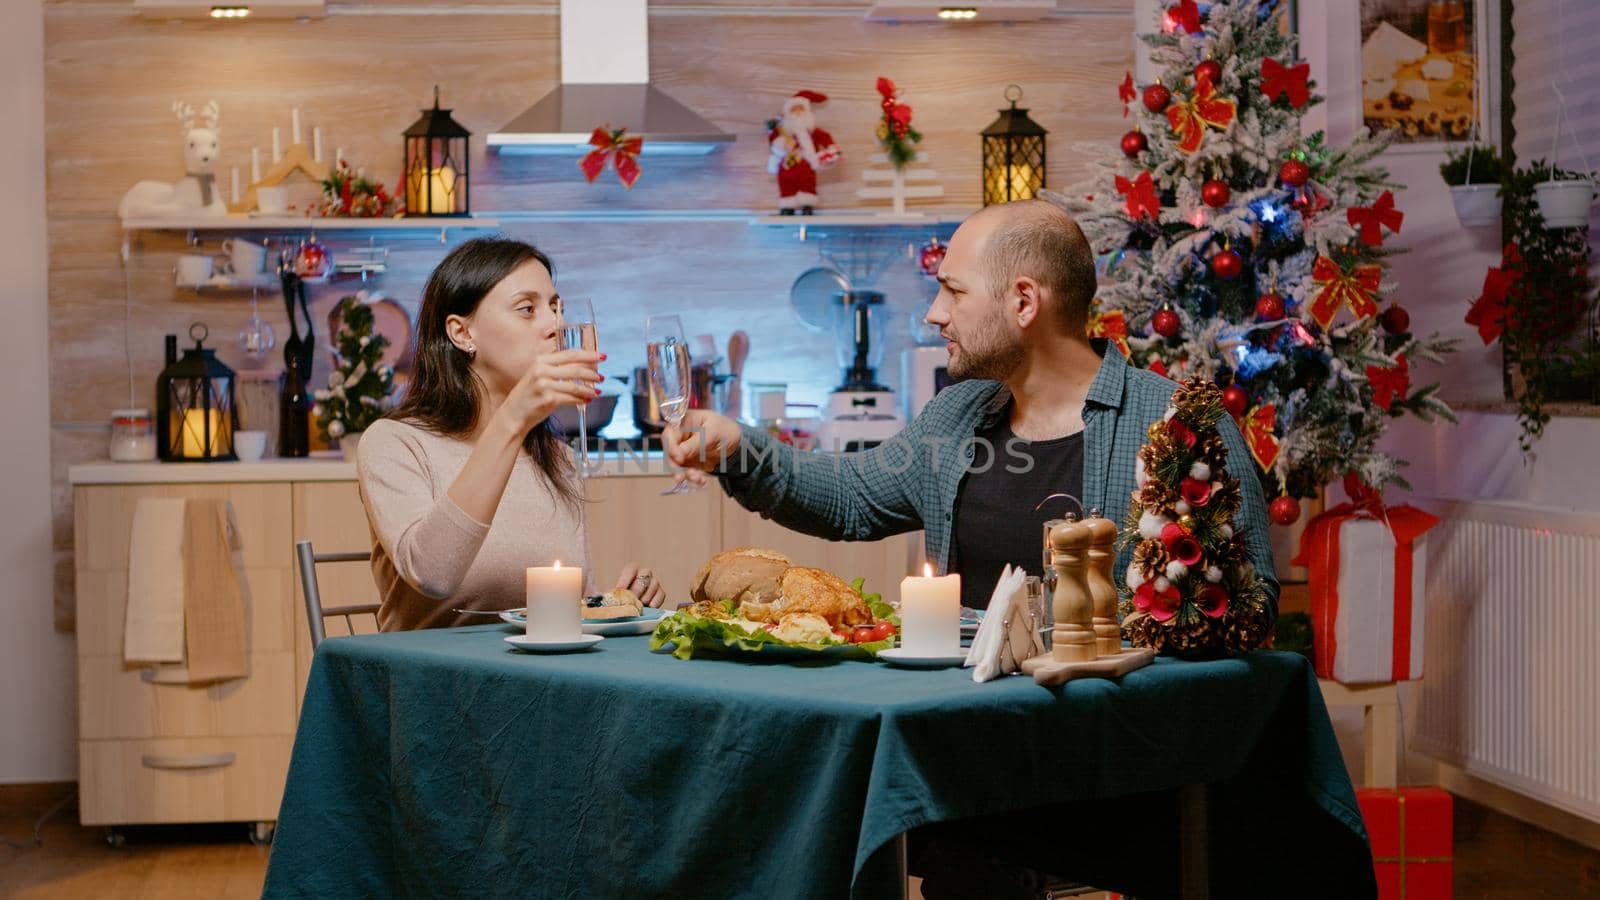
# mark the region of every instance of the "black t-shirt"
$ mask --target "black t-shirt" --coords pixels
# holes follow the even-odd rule
[[[1030,442],[1016,437],[1009,426],[1009,410],[997,425],[977,433],[975,453],[957,494],[954,512],[954,558],[950,570],[962,574],[961,604],[974,609],[986,609],[1004,564],[1020,567],[1031,575],[1042,575],[1042,523],[1068,512],[1081,512],[1073,502],[1057,499],[1034,511],[1048,495],[1062,493],[1082,498],[1084,448],[1082,431],[1061,438]]]

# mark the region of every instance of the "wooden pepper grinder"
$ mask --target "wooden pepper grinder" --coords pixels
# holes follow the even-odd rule
[[[1093,542],[1093,535],[1088,525],[1070,520],[1052,530],[1053,567],[1058,577],[1052,601],[1053,625],[1051,657],[1058,662],[1086,662],[1095,660],[1097,656],[1095,632],[1093,626],[1094,600],[1088,579],[1088,551]]]
[[[1116,610],[1117,592],[1112,579],[1114,548],[1118,530],[1114,523],[1100,515],[1100,510],[1093,509],[1084,524],[1091,534],[1091,543],[1088,552],[1088,584],[1092,597],[1093,613],[1092,624],[1098,656],[1112,656],[1121,652],[1121,639]]]

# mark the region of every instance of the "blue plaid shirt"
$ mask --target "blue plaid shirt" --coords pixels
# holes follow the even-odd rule
[[[898,436],[872,449],[853,453],[811,453],[798,451],[759,429],[743,427],[740,450],[722,465],[719,477],[725,491],[741,505],[795,531],[835,540],[866,541],[923,528],[927,556],[942,574],[948,572],[958,489],[976,454],[976,434],[1004,416],[1010,394],[999,381],[971,380],[957,383],[940,392]],[[1135,485],[1135,461],[1150,424],[1162,418],[1177,384],[1154,373],[1129,366],[1120,352],[1107,350],[1085,401],[1083,508],[1098,508],[1120,525],[1126,519]],[[1276,610],[1279,587],[1275,575],[1265,505],[1253,459],[1236,424],[1226,416],[1218,425],[1229,454],[1229,471],[1239,479],[1244,501],[1234,523]],[[1131,555],[1131,546],[1118,553],[1114,575],[1119,585]],[[1031,506],[1037,498],[1018,499]]]

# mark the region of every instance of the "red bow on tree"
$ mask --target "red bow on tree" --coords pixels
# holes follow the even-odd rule
[[[1310,306],[1312,317],[1326,330],[1341,307],[1347,305],[1358,318],[1364,319],[1378,312],[1374,295],[1380,287],[1381,267],[1377,265],[1357,265],[1348,273],[1330,258],[1319,256],[1314,263],[1312,275],[1314,283],[1324,286]]]
[[[1266,404],[1253,409],[1242,421],[1243,436],[1255,460],[1263,471],[1270,471],[1280,450],[1280,443],[1275,433],[1275,422],[1276,412],[1274,404]]]
[[[1176,26],[1182,28],[1187,33],[1192,35],[1201,33],[1201,26],[1199,9],[1195,0],[1181,0],[1177,5],[1168,9],[1168,15]]]
[[[1200,77],[1197,81],[1194,94],[1191,98],[1174,103],[1167,108],[1167,116],[1172,129],[1182,138],[1178,147],[1186,153],[1193,153],[1200,148],[1206,125],[1224,131],[1232,122],[1236,113],[1235,101],[1215,98],[1215,87],[1207,77]]]
[[[608,127],[596,127],[588,142],[596,148],[588,152],[578,163],[590,184],[599,176],[606,166],[607,162],[611,161],[620,180],[629,190],[642,172],[637,159],[642,147],[642,138],[626,135],[626,128],[612,130]]]
[[[1154,187],[1152,178],[1149,172],[1142,172],[1132,181],[1120,175],[1115,177],[1115,185],[1119,193],[1126,197],[1126,211],[1131,218],[1137,219],[1147,214],[1154,220],[1159,220],[1160,203]]]
[[[1129,115],[1129,104],[1136,98],[1137,94],[1130,71],[1126,71],[1124,80],[1118,87],[1118,93],[1119,99],[1124,103],[1124,119]]]
[[[1370,365],[1366,366],[1366,375],[1374,391],[1373,402],[1386,412],[1390,410],[1397,396],[1403,402],[1409,390],[1409,379],[1408,362],[1404,353],[1397,355],[1397,365],[1393,368],[1386,368]]]
[[[1502,334],[1506,326],[1507,308],[1506,301],[1515,282],[1511,273],[1506,269],[1493,267],[1488,269],[1481,294],[1473,303],[1465,318],[1466,322],[1477,328],[1483,343],[1487,346]]]
[[[1105,313],[1095,312],[1088,329],[1090,338],[1104,338],[1116,345],[1125,357],[1132,358],[1131,349],[1127,341],[1127,327],[1125,314],[1119,310]]]
[[[1354,207],[1347,210],[1347,219],[1350,225],[1359,228],[1359,235],[1361,242],[1370,246],[1379,246],[1382,242],[1382,230],[1385,226],[1395,233],[1400,232],[1404,214],[1395,208],[1394,199],[1391,191],[1385,190],[1379,196],[1371,207]]]
[[[1305,105],[1309,98],[1308,76],[1309,72],[1309,63],[1301,63],[1291,66],[1286,66],[1272,58],[1264,58],[1262,64],[1262,91],[1269,99],[1276,100],[1279,95],[1286,95],[1292,107],[1298,109]]]

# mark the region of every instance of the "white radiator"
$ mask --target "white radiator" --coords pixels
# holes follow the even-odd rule
[[[1413,741],[1416,749],[1463,768],[1468,773],[1594,821],[1600,821],[1600,515],[1505,502],[1440,502],[1423,504],[1443,517],[1428,535],[1427,614],[1424,675]]]

